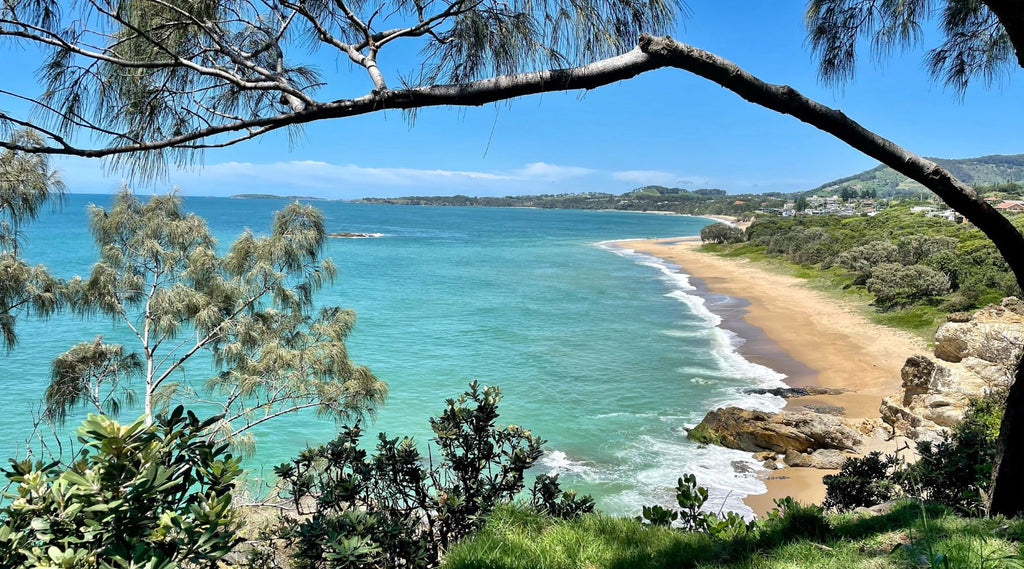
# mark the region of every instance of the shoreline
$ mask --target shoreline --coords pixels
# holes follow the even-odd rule
[[[848,393],[787,399],[785,410],[800,410],[807,404],[833,405],[845,408],[845,417],[852,420],[878,418],[881,398],[897,391],[901,385],[900,369],[908,356],[929,352],[926,342],[908,333],[874,324],[849,306],[807,286],[801,279],[768,271],[744,259],[719,257],[696,250],[702,244],[697,236],[671,239],[629,240],[618,241],[615,245],[659,258],[679,266],[681,271],[689,275],[702,296],[721,295],[743,300],[743,306],[723,315],[722,327],[732,331],[747,341],[739,350],[743,357],[786,374],[784,382],[791,387],[817,386],[850,389]],[[835,471],[789,467],[768,473],[763,479],[768,490],[765,494],[747,496],[744,501],[760,517],[774,507],[774,499],[790,496],[804,503],[820,503],[824,496],[822,477]]]

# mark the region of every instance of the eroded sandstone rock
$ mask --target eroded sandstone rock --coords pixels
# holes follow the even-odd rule
[[[726,407],[708,413],[704,419],[691,433],[691,438],[704,442],[712,442],[726,447],[754,452],[771,451],[782,453],[789,451],[806,452],[822,449],[855,450],[862,442],[861,434],[848,422],[840,417],[809,412],[784,411],[777,413],[747,410],[734,407]]]

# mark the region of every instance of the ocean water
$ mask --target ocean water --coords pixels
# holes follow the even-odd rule
[[[501,424],[520,424],[547,440],[537,472],[559,473],[564,486],[595,495],[600,508],[613,514],[637,514],[642,504],[671,504],[676,478],[689,471],[712,490],[709,505],[749,513],[740,500],[746,494],[763,492],[756,462],[746,453],[719,448],[703,448],[687,440],[685,428],[694,426],[708,410],[726,404],[765,409],[781,409],[780,398],[744,394],[745,388],[780,386],[782,374],[745,360],[737,350],[744,340],[723,328],[716,307],[728,298],[700,294],[677,266],[621,248],[616,239],[696,235],[708,219],[623,212],[395,206],[316,202],[326,215],[329,231],[383,233],[376,239],[332,239],[326,252],[340,267],[337,281],[318,294],[317,303],[354,308],[359,318],[349,344],[351,359],[369,367],[390,385],[390,399],[367,431],[429,439],[428,417],[442,410],[444,398],[459,395],[471,380],[503,388]],[[105,319],[86,319],[62,315],[46,320],[19,320],[20,346],[0,359],[0,384],[4,413],[0,414],[0,455],[13,456],[22,449],[48,378],[48,362],[73,344],[102,334],[109,341],[130,341],[123,331]],[[97,256],[87,228],[86,204],[107,205],[111,197],[72,195],[60,211],[49,213],[26,228],[25,257],[65,277],[87,273]],[[335,424],[304,414],[277,419],[258,431],[256,455],[246,463],[257,477],[295,454],[303,445],[328,441],[336,432]],[[205,217],[223,248],[246,227],[263,233],[284,201],[187,198],[185,207]],[[208,359],[187,367],[188,376],[201,380],[212,373]]]

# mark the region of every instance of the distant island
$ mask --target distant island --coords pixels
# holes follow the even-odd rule
[[[294,196],[296,195],[283,196],[272,194],[250,193],[231,195],[229,199],[276,199],[291,200],[314,201],[333,201],[326,198],[307,196]]]

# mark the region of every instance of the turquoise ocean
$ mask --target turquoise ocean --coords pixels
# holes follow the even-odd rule
[[[338,279],[319,294],[318,303],[355,309],[358,322],[349,342],[350,356],[390,384],[390,397],[369,430],[429,439],[428,417],[442,410],[444,399],[460,394],[472,380],[503,388],[501,424],[518,423],[547,440],[537,472],[559,473],[565,486],[596,496],[600,508],[613,514],[638,514],[641,504],[671,504],[676,478],[690,471],[712,490],[709,505],[749,513],[740,498],[765,491],[757,476],[759,466],[748,453],[694,444],[685,435],[710,409],[727,404],[771,410],[782,408],[781,398],[744,393],[748,388],[781,386],[782,374],[744,359],[739,351],[744,339],[721,327],[721,312],[735,309],[735,299],[702,293],[677,266],[618,247],[618,239],[696,235],[710,219],[625,212],[396,206],[313,201],[325,214],[329,231],[382,233],[374,239],[331,239],[326,252],[339,266]],[[72,345],[102,334],[107,341],[131,342],[108,320],[59,315],[44,321],[24,317],[18,321],[19,347],[0,358],[0,458],[22,453],[38,403],[47,384],[49,362]],[[97,256],[87,226],[86,204],[109,205],[110,195],[71,195],[59,211],[48,212],[25,228],[24,257],[64,277],[87,273]],[[304,414],[276,419],[257,432],[257,452],[246,464],[257,476],[297,453],[301,446],[329,441],[336,432],[335,424]],[[247,227],[265,233],[273,214],[285,201],[187,197],[185,207],[205,218],[223,248]],[[207,359],[188,366],[188,375],[200,382],[214,371]],[[120,418],[129,421],[136,414],[127,410]]]

